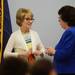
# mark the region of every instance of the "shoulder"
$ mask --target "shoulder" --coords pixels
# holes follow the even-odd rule
[[[38,33],[36,31],[32,30],[30,32],[32,36],[36,39],[39,39],[40,38]]]
[[[64,34],[69,35],[71,35],[75,36],[75,27],[71,27],[65,31]]]
[[[67,30],[73,34],[75,33],[75,27],[72,27]]]
[[[72,40],[70,39],[74,39],[75,41],[75,28],[70,28],[66,30],[63,34],[61,38],[62,39],[66,40],[67,39]]]
[[[31,33],[35,35],[39,35],[38,34],[36,31],[32,30],[30,30]]]
[[[19,34],[19,30],[16,31],[11,34],[11,37],[15,37]]]

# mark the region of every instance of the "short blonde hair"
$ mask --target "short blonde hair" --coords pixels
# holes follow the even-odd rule
[[[33,15],[30,9],[21,8],[19,9],[18,10],[16,14],[16,22],[18,26],[21,26],[22,23],[25,18],[26,15],[29,14],[30,14],[31,17],[33,17]]]

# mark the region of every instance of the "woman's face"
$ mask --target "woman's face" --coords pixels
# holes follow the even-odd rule
[[[59,21],[58,19],[60,26],[64,29],[66,29],[68,26],[67,22],[64,22],[59,16]]]
[[[24,21],[22,22],[22,26],[21,27],[26,30],[28,30],[26,31],[30,30],[32,25],[33,19],[30,15],[26,15]]]

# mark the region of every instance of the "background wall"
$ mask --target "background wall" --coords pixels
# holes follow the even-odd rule
[[[42,41],[45,47],[51,47],[49,46],[55,47],[56,44],[60,38],[64,30],[62,30],[58,22],[58,14],[57,13],[59,9],[60,8],[65,5],[71,5],[75,6],[75,0],[8,0],[10,12],[12,25],[13,31],[17,30],[18,28],[18,26],[16,24],[16,19],[15,18],[16,12],[18,9],[23,7],[24,8],[30,8],[32,11],[34,15],[35,20],[33,24],[32,29],[36,30],[39,34],[40,38]]]

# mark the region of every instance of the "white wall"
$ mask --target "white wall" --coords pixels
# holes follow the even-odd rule
[[[30,8],[34,14],[34,16],[35,20],[33,24],[32,29],[36,30],[38,32],[41,39],[45,46],[46,47],[53,46],[54,48],[56,44],[60,38],[63,32],[63,31],[59,25],[58,20],[58,14],[57,13],[59,9],[60,8],[65,5],[71,5],[75,6],[75,0],[8,0],[10,11],[11,19],[13,30],[14,31],[18,29],[17,25],[16,24],[16,19],[15,18],[16,12],[18,9],[19,8],[23,8],[21,7],[26,8]]]

